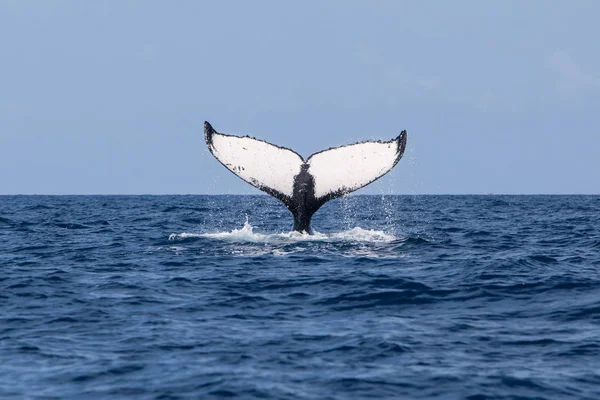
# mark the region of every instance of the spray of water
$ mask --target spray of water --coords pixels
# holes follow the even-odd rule
[[[226,232],[202,233],[174,233],[169,236],[169,241],[179,241],[188,238],[203,238],[235,242],[268,243],[279,243],[309,241],[342,242],[371,242],[375,243],[390,242],[397,240],[396,236],[388,234],[382,231],[364,229],[357,226],[347,230],[327,234],[318,232],[311,235],[294,231],[278,233],[262,233],[254,232],[254,228],[249,222],[247,214],[244,224],[241,228]]]

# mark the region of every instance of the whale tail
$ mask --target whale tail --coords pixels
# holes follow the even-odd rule
[[[305,159],[293,150],[247,136],[241,137],[216,132],[209,123],[205,122],[204,128],[206,144],[215,158],[229,170],[246,182],[282,201],[294,216],[294,231],[311,233],[310,223],[313,214],[326,202],[357,190],[373,182],[391,170],[401,158],[406,147],[407,131],[402,131],[398,137],[389,141],[367,141],[320,151]]]

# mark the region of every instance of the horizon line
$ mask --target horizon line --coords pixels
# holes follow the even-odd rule
[[[259,193],[219,193],[215,194],[189,193],[86,193],[12,193],[0,194],[0,197],[7,196],[98,196],[264,196],[269,197],[269,194]],[[600,196],[600,193],[390,193],[386,194],[382,193],[378,194],[368,193],[364,194],[356,193],[352,193],[342,197],[365,196]]]

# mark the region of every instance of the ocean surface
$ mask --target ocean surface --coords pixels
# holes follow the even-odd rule
[[[282,204],[266,195],[249,196],[0,196],[0,399],[224,399],[600,399],[600,196],[351,196],[327,203],[313,218],[314,236],[291,233],[292,217]]]

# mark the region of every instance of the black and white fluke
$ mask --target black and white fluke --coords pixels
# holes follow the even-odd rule
[[[398,137],[389,141],[367,141],[329,149],[313,154],[307,160],[292,150],[271,144],[267,142],[247,136],[241,137],[216,132],[209,123],[205,122],[205,138],[207,146],[216,159],[232,172],[248,183],[282,201],[293,215],[295,231],[311,233],[311,217],[326,202],[359,189],[373,182],[391,170],[399,161],[405,151],[407,135],[406,131],[402,131]]]

